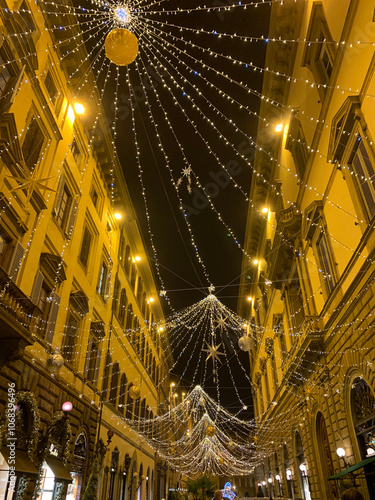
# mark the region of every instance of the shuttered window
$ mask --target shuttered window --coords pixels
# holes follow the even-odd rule
[[[44,141],[44,136],[36,118],[34,116],[27,129],[24,141],[22,145],[22,153],[26,164],[28,168],[32,171],[37,164],[38,163]]]

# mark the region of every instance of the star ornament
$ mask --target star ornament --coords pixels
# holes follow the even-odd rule
[[[11,193],[21,189],[26,189],[26,197],[27,203],[31,200],[32,194],[35,189],[44,190],[52,192],[57,191],[45,185],[49,180],[54,177],[49,177],[37,179],[36,176],[36,168],[33,172],[29,178],[19,177],[10,177],[14,180],[20,184],[20,185],[12,189],[11,188]]]
[[[217,327],[220,328],[221,333],[225,327],[225,322],[226,318],[223,318],[222,316],[218,319],[217,323]]]
[[[219,355],[224,355],[224,353],[218,351],[221,345],[215,346],[214,344],[209,345],[208,342],[205,341],[207,345],[208,349],[202,349],[202,351],[204,351],[208,353],[208,355],[206,359],[207,362],[210,356],[214,365],[215,358],[219,363],[220,361]]]

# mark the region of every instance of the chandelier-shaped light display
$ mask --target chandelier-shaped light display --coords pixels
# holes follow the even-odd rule
[[[166,413],[151,420],[125,421],[131,426],[137,430],[152,447],[156,449],[160,457],[168,463],[171,468],[190,477],[196,477],[202,474],[225,475],[235,475],[250,474],[259,462],[259,450],[255,451],[254,439],[255,435],[255,425],[253,421],[247,422],[234,417],[209,396],[200,386],[196,386],[184,399],[181,403]]]

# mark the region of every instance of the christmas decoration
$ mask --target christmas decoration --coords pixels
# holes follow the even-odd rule
[[[47,358],[46,365],[47,370],[52,374],[57,374],[60,370],[64,364],[64,359],[60,352],[58,348],[56,348],[54,354],[52,354]]]
[[[92,467],[91,471],[86,488],[86,489],[83,495],[82,500],[97,500],[98,492],[99,470],[99,465],[97,457],[96,459],[95,457]]]
[[[129,392],[129,396],[133,399],[137,399],[140,397],[141,391],[139,386],[135,385],[134,385],[130,387]]]
[[[135,59],[138,53],[138,40],[134,34],[125,28],[116,28],[107,35],[105,42],[105,47],[106,55],[112,62],[118,66],[126,66],[132,63]]]
[[[209,438],[210,437],[214,436],[216,432],[215,428],[211,425],[209,425],[206,429],[206,434]]]

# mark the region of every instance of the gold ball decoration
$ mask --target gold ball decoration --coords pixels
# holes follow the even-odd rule
[[[221,464],[224,464],[224,458],[221,457],[219,460],[220,465]]]
[[[64,359],[60,353],[58,348],[56,348],[55,352],[48,357],[46,361],[46,367],[50,374],[57,374],[60,370],[64,364]]]
[[[105,40],[105,49],[106,55],[112,62],[118,66],[126,66],[134,61],[138,53],[138,40],[134,34],[125,28],[116,28],[108,34]]]
[[[129,390],[129,396],[133,399],[137,399],[140,397],[141,391],[139,386],[133,385]]]
[[[214,436],[216,432],[215,428],[211,425],[209,425],[206,429],[206,434],[209,438],[210,437]]]

